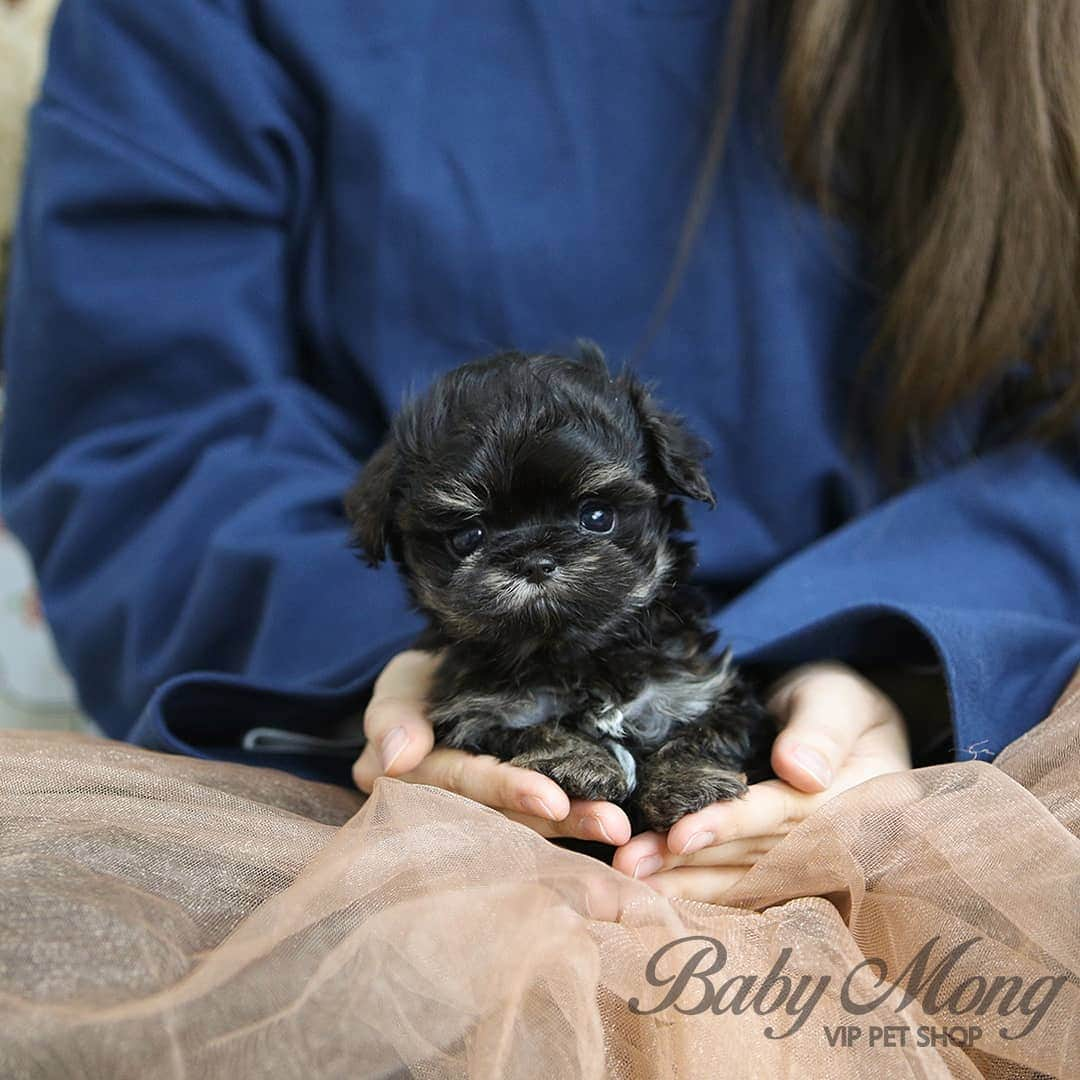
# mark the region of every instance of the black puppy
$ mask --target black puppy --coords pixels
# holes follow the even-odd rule
[[[444,650],[428,703],[439,743],[491,755],[551,776],[570,796],[625,804],[637,826],[665,830],[687,813],[746,792],[747,772],[768,746],[771,728],[766,712],[725,654],[717,655],[702,596],[685,583],[693,564],[693,545],[679,535],[687,526],[679,496],[716,503],[701,462],[707,449],[676,417],[662,410],[630,373],[612,377],[598,348],[585,342],[577,360],[551,355],[498,354],[454,369],[396,415],[388,439],[371,458],[345,500],[356,546],[374,566],[390,551],[405,575],[413,600],[431,622],[418,647]]]

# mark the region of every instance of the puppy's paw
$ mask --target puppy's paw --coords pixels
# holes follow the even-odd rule
[[[528,752],[511,759],[510,764],[540,772],[555,781],[570,798],[619,802],[626,800],[630,790],[628,779],[616,758],[604,749],[598,748],[594,751],[577,751],[565,756],[551,756],[549,751],[540,750]]]
[[[683,817],[716,802],[730,800],[741,796],[747,792],[746,774],[726,769],[714,762],[706,760],[687,760],[684,756],[665,759],[653,759],[643,771],[635,797],[636,809],[644,827],[664,833]]]

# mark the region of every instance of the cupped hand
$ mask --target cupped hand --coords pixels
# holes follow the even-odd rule
[[[368,743],[353,768],[354,783],[368,794],[381,774],[414,783],[427,784],[466,796],[530,827],[545,837],[571,837],[620,845],[630,839],[630,823],[624,811],[610,802],[571,800],[553,780],[537,772],[510,765],[491,756],[434,746],[434,732],[425,710],[426,695],[439,661],[438,655],[410,649],[393,658],[378,677],[363,722]]]
[[[774,687],[767,702],[781,729],[772,747],[771,762],[777,778],[752,785],[745,797],[711,805],[678,821],[667,833],[647,832],[634,837],[616,852],[613,866],[627,874],[644,880],[659,893],[716,903],[758,860],[821,805],[838,794],[876,776],[912,768],[904,719],[893,702],[874,685],[846,665],[831,662],[810,664],[793,670]]]

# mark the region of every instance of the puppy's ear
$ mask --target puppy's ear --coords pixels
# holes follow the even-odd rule
[[[344,496],[346,515],[352,527],[350,544],[363,555],[370,566],[378,566],[386,557],[386,550],[392,539],[394,510],[399,466],[399,453],[396,440],[392,436],[368,459],[354,484]]]
[[[575,343],[578,362],[598,376],[608,379],[611,377],[603,352],[597,344],[589,339],[579,338]]]
[[[645,386],[633,375],[625,372],[621,376],[637,415],[652,461],[652,468],[660,487],[672,494],[685,496],[715,507],[716,501],[704,467],[704,460],[709,454],[708,445],[688,428],[680,417],[661,408],[653,399]]]

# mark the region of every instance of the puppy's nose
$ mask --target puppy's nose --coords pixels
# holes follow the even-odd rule
[[[522,559],[519,564],[519,573],[532,583],[539,583],[554,573],[557,567],[556,559],[546,554],[533,554]]]

